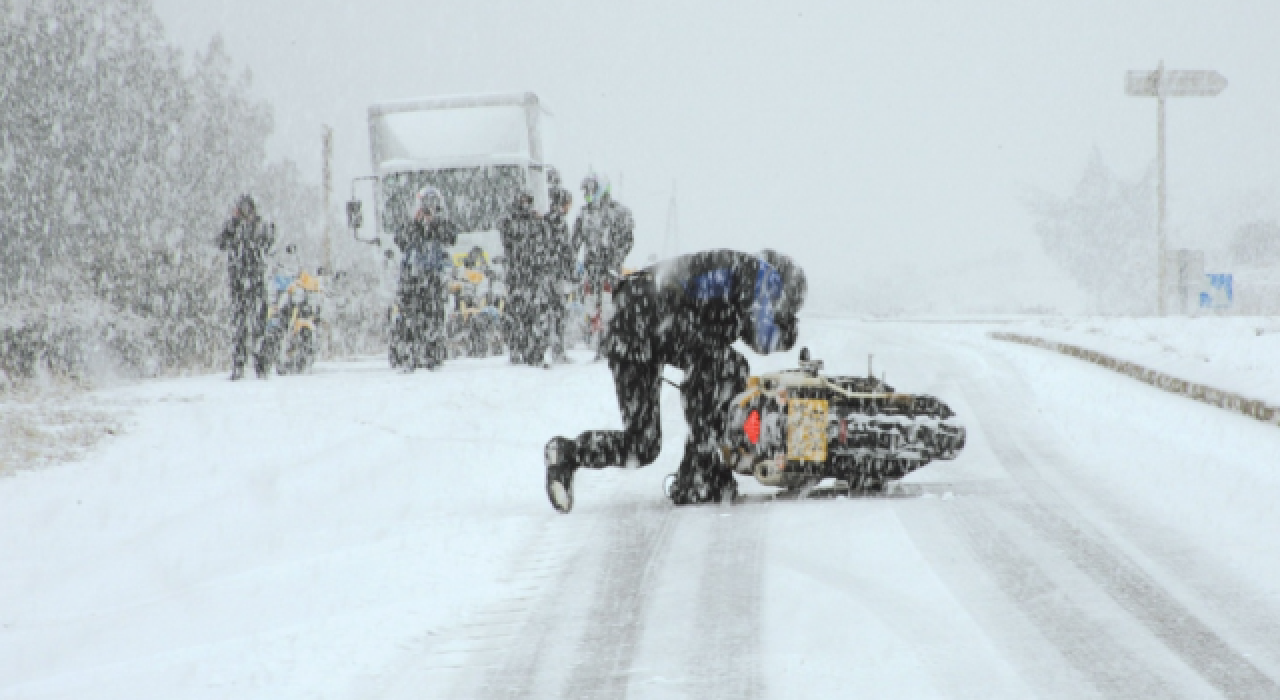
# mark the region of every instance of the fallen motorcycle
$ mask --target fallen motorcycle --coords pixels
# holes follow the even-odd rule
[[[721,452],[725,464],[740,474],[753,476],[761,485],[791,490],[811,488],[827,477],[845,481],[850,493],[874,493],[934,460],[953,460],[966,444],[966,429],[954,420],[956,414],[946,403],[930,395],[900,393],[870,372],[867,377],[824,374],[822,360],[810,360],[807,348],[800,351],[800,368],[749,378],[747,389],[729,403],[728,428]]]

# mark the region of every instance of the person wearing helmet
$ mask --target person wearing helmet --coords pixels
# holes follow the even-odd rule
[[[404,359],[407,372],[419,367],[435,370],[446,358],[445,326],[450,260],[446,247],[457,243],[457,228],[449,218],[443,194],[436,187],[426,186],[417,192],[409,208],[409,222],[395,232],[394,241],[402,253],[398,294],[398,299],[404,324],[404,337],[398,340],[404,345],[397,354]]]
[[[218,247],[228,255],[228,272],[231,296],[232,328],[232,381],[242,379],[249,353],[253,352],[255,369],[259,378],[266,379],[268,367],[261,352],[261,345],[265,332],[268,308],[265,278],[266,267],[265,259],[275,242],[274,225],[263,221],[257,212],[255,203],[251,195],[245,194],[238,199],[231,216],[225,223],[218,238]]]
[[[546,220],[535,211],[533,195],[520,190],[516,196],[508,216],[500,222],[499,229],[502,245],[507,257],[507,269],[506,338],[510,362],[517,364],[541,364],[543,359],[535,328],[537,317],[540,248],[546,237]]]
[[[585,274],[584,278],[587,306],[594,319],[593,323],[601,329],[607,328],[608,319],[604,317],[604,293],[619,279],[622,266],[634,243],[634,219],[629,209],[613,198],[608,177],[590,171],[581,182],[584,203],[575,221],[570,246],[574,258],[582,251]],[[597,334],[596,343],[601,340]]]
[[[573,506],[573,478],[577,469],[649,465],[658,457],[661,448],[660,397],[664,364],[682,369],[685,377],[680,387],[689,434],[670,495],[676,505],[722,500],[736,494],[734,475],[720,460],[718,450],[726,429],[727,401],[745,389],[749,371],[748,361],[731,346],[739,339],[759,354],[791,350],[798,337],[798,313],[808,289],[803,271],[787,256],[768,249],[756,255],[727,250],[713,250],[682,256],[652,265],[621,280],[614,295],[615,310],[603,348],[613,376],[624,429],[586,431],[574,439],[554,436],[544,448],[547,496],[556,510],[567,513]]]
[[[547,300],[547,325],[550,336],[550,348],[553,361],[563,363],[569,362],[565,348],[566,294],[572,282],[575,257],[570,249],[570,234],[568,224],[568,214],[573,202],[571,191],[558,186],[558,177],[556,186],[551,187],[549,194],[550,208],[547,217],[547,238],[545,246],[545,261],[543,267],[543,286]]]

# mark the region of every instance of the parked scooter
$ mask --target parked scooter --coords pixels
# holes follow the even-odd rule
[[[321,314],[325,297],[320,278],[303,270],[291,275],[278,268],[270,283],[273,291],[262,354],[268,367],[274,364],[279,374],[299,374],[308,372],[314,363],[317,353],[317,325],[322,322]]]

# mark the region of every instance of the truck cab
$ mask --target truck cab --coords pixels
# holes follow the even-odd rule
[[[483,297],[500,314],[505,296],[505,256],[497,231],[500,222],[506,217],[518,191],[532,194],[537,211],[547,211],[549,200],[544,160],[543,129],[549,115],[534,92],[430,97],[380,102],[369,107],[368,118],[373,174],[352,180],[352,196],[347,205],[348,224],[357,240],[385,247],[389,260],[400,254],[391,242],[395,233],[409,224],[414,196],[423,186],[434,186],[443,193],[451,220],[458,226],[458,241],[449,252],[454,262],[455,287],[463,287],[476,273],[461,262],[476,260],[476,250],[481,249],[489,276]],[[372,181],[373,232],[362,236],[364,202],[356,198],[356,182]],[[462,295],[455,295],[454,312],[462,312]]]

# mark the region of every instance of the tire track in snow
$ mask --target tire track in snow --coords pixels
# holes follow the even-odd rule
[[[765,526],[769,511],[768,506],[737,506],[713,520],[699,584],[695,647],[686,674],[691,680],[689,697],[704,698],[749,699],[764,697],[760,646]]]
[[[994,521],[982,512],[989,504],[960,501],[952,506],[950,514],[974,557],[992,578],[1003,593],[1057,651],[1072,669],[1105,697],[1123,697],[1174,698],[1183,696],[1136,655],[1117,640],[1104,621],[1097,619],[1074,602],[1072,592],[1061,586]]]
[[[610,522],[609,546],[604,553],[605,560],[590,604],[583,635],[573,657],[576,661],[561,695],[566,698],[624,698],[627,693],[632,662],[642,631],[654,574],[661,565],[670,537],[674,519],[671,505],[650,503],[622,504]]]
[[[560,630],[550,599],[563,595],[574,596],[582,584],[576,574],[587,557],[580,542],[573,537],[573,523],[559,516],[540,518],[515,559],[513,568],[495,582],[503,593],[445,629],[428,630],[401,645],[405,652],[387,669],[353,685],[347,697],[392,700],[428,697],[499,698],[537,696],[532,688],[545,643]]]
[[[1000,409],[1005,406],[1029,404],[1010,400],[1007,389],[1024,387],[1007,387],[1004,396],[993,396],[988,389],[967,382],[964,392],[999,430],[988,430],[992,451],[1029,499],[1011,506],[1010,511],[1084,573],[1115,602],[1217,691],[1230,698],[1280,698],[1280,686],[1203,622],[1127,556],[1092,533],[1072,507],[1039,474],[1016,437],[1021,433],[1036,434],[1035,430],[1026,430],[1020,423],[1024,420]]]
[[[1090,534],[1060,510],[1048,504],[1048,499],[1033,496],[1034,500],[1013,503],[1010,509],[1040,537],[1053,545],[1082,571],[1090,576],[1107,594],[1217,690],[1229,698],[1280,698],[1280,686],[1223,639],[1126,556]],[[1002,462],[1008,464],[1009,460],[1002,456]],[[1026,459],[1018,451],[1017,458]]]
[[[582,571],[591,569],[585,562],[590,559],[589,553],[575,552],[541,588],[541,594],[526,599],[521,618],[511,642],[501,653],[495,656],[480,681],[479,689],[456,688],[453,697],[465,697],[513,699],[546,696],[542,689],[547,679],[539,676],[566,644],[564,639],[572,630],[572,601],[578,599],[588,582],[582,579]],[[571,522],[557,515],[554,524],[545,531],[546,539],[565,540],[572,536]]]

